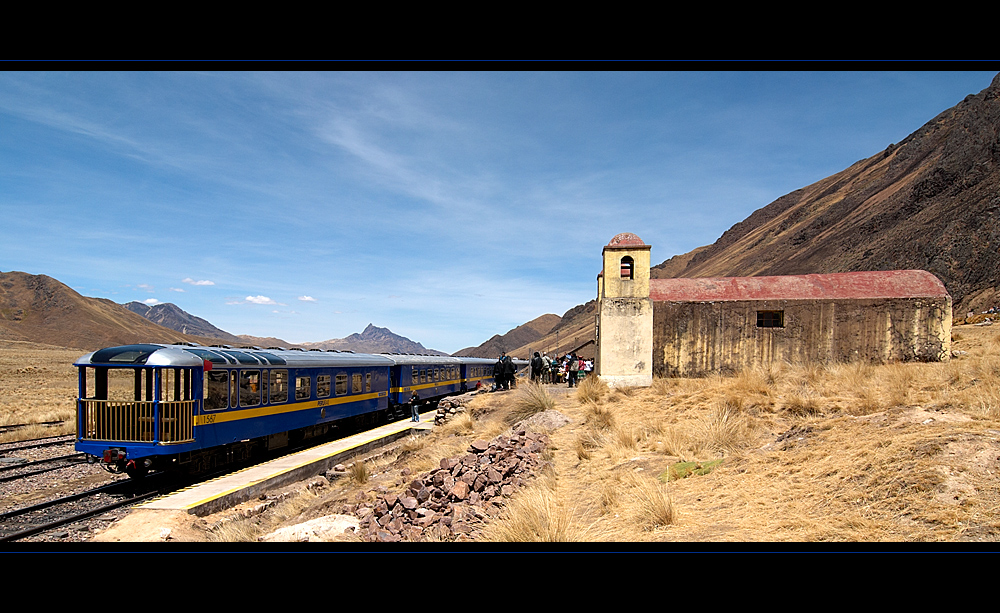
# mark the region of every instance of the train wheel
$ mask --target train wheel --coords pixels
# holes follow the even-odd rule
[[[129,462],[125,469],[125,471],[129,478],[134,479],[140,479],[146,476],[149,470],[145,463],[141,461],[137,466],[134,462]]]

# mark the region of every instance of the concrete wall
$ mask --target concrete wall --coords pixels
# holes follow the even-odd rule
[[[655,301],[653,309],[653,373],[657,376],[696,376],[711,372],[734,372],[747,367],[781,361],[796,363],[811,361],[827,362],[860,360],[874,362],[947,360],[950,356],[952,311],[950,297],[847,300],[788,300],[697,302]],[[757,328],[757,310],[784,311],[784,328]]]

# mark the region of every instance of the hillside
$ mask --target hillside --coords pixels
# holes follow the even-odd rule
[[[155,324],[110,300],[85,297],[50,276],[14,272],[0,273],[0,339],[16,341],[28,341],[91,351],[108,346],[141,342],[156,342],[169,343],[186,341],[207,344],[219,341],[181,333]]]
[[[220,329],[203,319],[190,314],[171,303],[163,303],[152,305],[148,305],[135,301],[122,305],[127,309],[156,324],[187,334],[209,338],[214,338],[227,343],[245,343],[243,339]]]
[[[436,355],[448,355],[442,352],[426,348],[421,344],[399,335],[395,334],[386,328],[379,328],[370,323],[361,334],[356,333],[341,339],[333,339],[312,343],[303,343],[299,346],[309,349],[315,348],[325,350],[352,351],[360,353],[406,353]]]
[[[523,358],[528,357],[523,348],[530,345],[546,335],[562,322],[562,318],[554,314],[546,314],[513,329],[502,335],[495,335],[479,346],[466,348],[454,353],[453,356],[468,357],[495,358],[505,352],[513,356]]]
[[[940,277],[953,297],[956,315],[997,305],[997,274],[1000,264],[1000,74],[989,87],[938,115],[899,143],[836,174],[777,199],[730,228],[713,244],[675,257],[653,268],[652,278],[777,275],[903,269],[925,269]]]

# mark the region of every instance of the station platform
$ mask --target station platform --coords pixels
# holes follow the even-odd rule
[[[168,510],[182,510],[201,517],[258,497],[267,490],[315,476],[350,458],[377,448],[409,435],[415,431],[430,430],[433,426],[435,411],[422,415],[419,423],[412,422],[409,418],[381,426],[376,428],[225,475],[178,491],[136,506],[135,509]]]

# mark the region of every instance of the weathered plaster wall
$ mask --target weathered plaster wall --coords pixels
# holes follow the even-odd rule
[[[610,385],[648,386],[652,384],[653,337],[652,333],[654,312],[652,301],[647,298],[605,298],[601,301],[600,330],[600,340],[601,354],[599,362],[599,375]]]
[[[653,317],[653,371],[656,376],[695,376],[709,372],[730,372],[757,365],[780,361],[799,363],[810,361],[830,362],[859,360],[875,362],[906,361],[936,361],[949,359],[952,315],[950,297],[938,298],[905,298],[832,301],[826,300],[788,300],[693,302],[655,301]],[[779,310],[784,312],[784,328],[757,328],[757,310]]]

